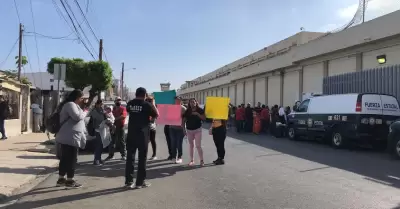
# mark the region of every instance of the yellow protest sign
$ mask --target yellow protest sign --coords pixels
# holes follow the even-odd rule
[[[226,97],[206,97],[205,112],[207,118],[218,119],[227,120],[228,118],[229,108],[230,98]]]

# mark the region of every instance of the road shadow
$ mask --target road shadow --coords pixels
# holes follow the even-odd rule
[[[15,144],[40,144],[37,142],[14,142],[16,143],[12,143]]]
[[[114,194],[127,191],[126,189],[121,187],[116,187],[118,188],[113,188],[95,191],[64,196],[60,197],[51,198],[40,200],[23,202],[19,202],[4,208],[13,209],[20,209],[35,208],[39,208],[47,206],[55,205],[68,202],[96,197],[107,195]]]
[[[44,166],[29,166],[25,168],[14,168],[4,167],[0,167],[0,173],[5,173],[22,174],[43,174],[50,173],[53,171],[52,167]]]
[[[7,202],[17,201],[15,204],[10,205],[4,208],[15,209],[38,208],[73,201],[85,199],[127,191],[127,189],[121,187],[84,193],[40,200],[23,202],[19,202],[17,200],[25,196],[39,195],[65,190],[61,187],[51,186],[50,187],[40,188],[42,187],[35,188],[27,193],[7,198]],[[76,170],[76,176],[84,176],[104,178],[113,178],[125,176],[125,161],[114,160],[109,162],[102,166],[93,166],[91,161],[83,161]],[[197,169],[202,166],[190,166],[174,164],[173,162],[164,160],[147,161],[147,180],[163,178],[169,177],[181,172]],[[203,168],[213,166],[212,164],[207,164],[203,166]],[[136,170],[137,166],[135,163],[135,176],[137,171]],[[104,171],[101,169],[109,169]]]
[[[400,209],[400,204],[399,202],[398,206],[393,207],[392,209]]]
[[[391,186],[396,188],[400,188],[400,162],[392,159],[385,153],[373,151],[368,149],[359,148],[345,149],[335,149],[325,144],[319,142],[306,140],[292,141],[285,138],[276,138],[267,134],[256,135],[249,133],[238,133],[232,128],[228,130],[227,136],[244,142],[253,144],[285,154],[322,164],[328,166],[344,170],[364,176],[368,180]],[[205,123],[204,128],[210,127]]]
[[[76,175],[83,176],[93,177],[108,178],[113,178],[125,176],[125,170],[126,162],[124,161],[115,160],[107,162],[101,166],[95,166],[90,162],[81,163],[81,165],[76,171]],[[174,175],[178,172],[191,170],[199,168],[199,166],[188,166],[180,164],[176,164],[170,161],[164,160],[157,160],[153,161],[147,161],[147,179],[153,179],[166,177]],[[136,160],[135,167],[135,173],[136,175],[137,164]],[[205,166],[210,166],[209,164]]]
[[[57,157],[52,155],[53,156],[47,156],[49,155],[45,156],[31,155],[19,155],[21,156],[17,156],[17,158],[24,159],[57,159]]]

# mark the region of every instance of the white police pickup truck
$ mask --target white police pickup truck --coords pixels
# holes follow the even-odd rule
[[[346,94],[319,96],[309,98],[303,101],[295,111],[288,115],[288,137],[291,139],[296,139],[301,136],[312,138],[323,138],[329,140],[333,147],[337,148],[341,148],[347,145],[351,142],[364,143],[372,144],[374,147],[386,148],[389,126],[396,120],[400,118],[400,111],[398,101],[394,96],[381,94],[372,94],[368,93],[358,94]]]

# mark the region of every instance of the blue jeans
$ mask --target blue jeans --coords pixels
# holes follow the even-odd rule
[[[174,158],[176,157],[181,158],[182,156],[182,147],[184,135],[183,129],[181,128],[171,128],[170,127],[169,132],[171,143],[171,157]]]
[[[95,146],[94,157],[94,161],[101,161],[101,158],[103,150],[103,146],[101,137],[99,133],[97,132],[95,132]]]

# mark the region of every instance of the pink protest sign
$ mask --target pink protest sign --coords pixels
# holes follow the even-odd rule
[[[178,125],[178,126],[182,124],[182,119],[181,114],[182,116],[181,109],[181,105],[160,104],[159,104],[157,106],[159,113],[159,117],[157,118],[157,122],[158,124],[169,125]]]

